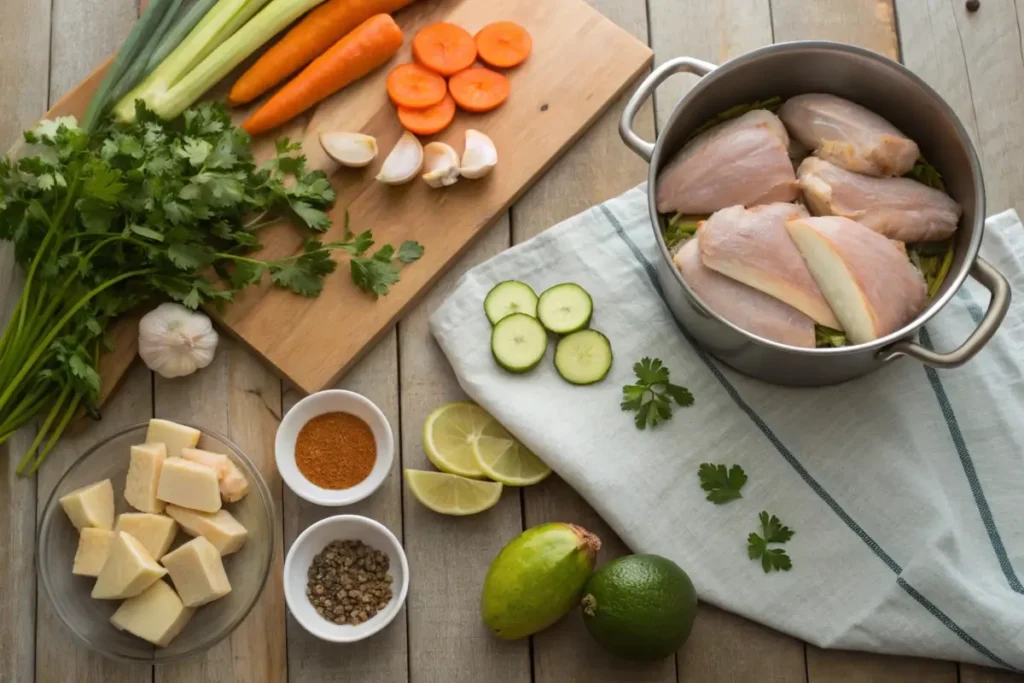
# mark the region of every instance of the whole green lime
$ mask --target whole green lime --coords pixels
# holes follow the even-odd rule
[[[633,660],[656,660],[672,655],[685,643],[691,631],[697,608],[697,598],[691,579],[677,564],[663,557],[650,554],[638,554],[619,558],[603,566],[587,581],[581,603],[584,621],[591,635],[607,650],[617,655]]]

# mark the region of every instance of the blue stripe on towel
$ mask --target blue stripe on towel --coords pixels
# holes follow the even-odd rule
[[[1012,590],[1024,595],[1024,587],[1015,572],[1010,560],[986,497],[971,456],[950,401],[937,371],[933,368],[925,365],[924,370],[945,420],[954,446],[958,454],[976,504],[998,562]],[[934,351],[934,345],[926,328],[922,327],[919,334],[920,341],[925,348]]]
[[[753,422],[805,482],[833,511],[897,576],[897,584],[909,595],[951,631],[978,652],[1000,666],[1013,670],[1012,666],[1003,660],[965,631],[929,600],[898,575],[903,571],[900,565],[872,538],[812,476],[778,438],[771,429],[749,405],[700,345],[695,342],[683,328],[678,326],[686,340],[736,404]],[[646,272],[653,286],[659,295],[663,296],[655,268],[627,234],[619,221],[606,206],[600,205],[603,214]]]

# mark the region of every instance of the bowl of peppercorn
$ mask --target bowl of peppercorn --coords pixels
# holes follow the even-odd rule
[[[307,501],[322,506],[344,506],[363,500],[378,489],[390,473],[394,456],[394,440],[390,425],[384,414],[372,401],[357,393],[341,390],[327,390],[312,394],[299,401],[284,417],[277,431],[275,442],[275,456],[278,470],[287,486],[297,495]]]
[[[387,626],[401,610],[408,592],[409,570],[405,552],[392,532],[374,520],[356,515],[337,515],[314,523],[298,536],[287,553],[284,568],[284,588],[286,603],[291,613],[304,629],[323,640],[340,643],[356,642],[372,636]]]

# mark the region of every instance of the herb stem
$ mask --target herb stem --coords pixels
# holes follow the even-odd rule
[[[124,273],[108,281],[89,292],[72,307],[51,330],[37,346],[27,362],[23,365],[18,373],[8,385],[4,392],[0,397],[0,412],[5,407],[18,386],[25,378],[29,372],[35,369],[36,364],[45,351],[76,313],[100,293],[124,280],[156,272],[156,267]]]
[[[45,460],[66,428],[68,424],[77,411],[82,399],[82,394],[78,393],[72,399],[65,411],[63,416],[58,424],[52,431],[49,439],[30,468],[26,475],[30,476],[34,475],[38,468]]]
[[[66,384],[51,408],[47,416],[37,432],[36,436],[24,455],[17,468],[17,473],[22,474],[32,458],[43,439],[46,436],[53,421],[59,412],[70,390],[70,385]]]

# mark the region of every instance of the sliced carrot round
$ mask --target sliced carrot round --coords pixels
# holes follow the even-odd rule
[[[423,66],[441,75],[450,76],[471,66],[477,58],[477,48],[473,38],[465,29],[450,23],[440,22],[427,26],[418,32],[412,41],[412,50],[415,60]]]
[[[508,68],[516,66],[525,61],[532,51],[532,38],[525,28],[518,24],[508,21],[503,21],[490,24],[479,31],[475,37],[475,43],[480,59],[493,67],[502,68]]]
[[[441,102],[431,107],[424,109],[413,109],[405,107],[398,107],[398,118],[405,129],[410,132],[422,136],[429,136],[441,132],[453,121],[456,111],[456,103],[450,94],[446,94]]]
[[[444,78],[435,73],[415,64],[403,64],[394,68],[387,77],[387,91],[393,103],[397,105],[412,108],[427,108],[439,103],[443,100],[447,91],[447,86]]]
[[[449,80],[449,89],[453,98],[460,107],[466,111],[478,113],[490,111],[501,105],[508,97],[510,90],[510,85],[508,80],[504,75],[483,67],[473,67],[458,73]]]

